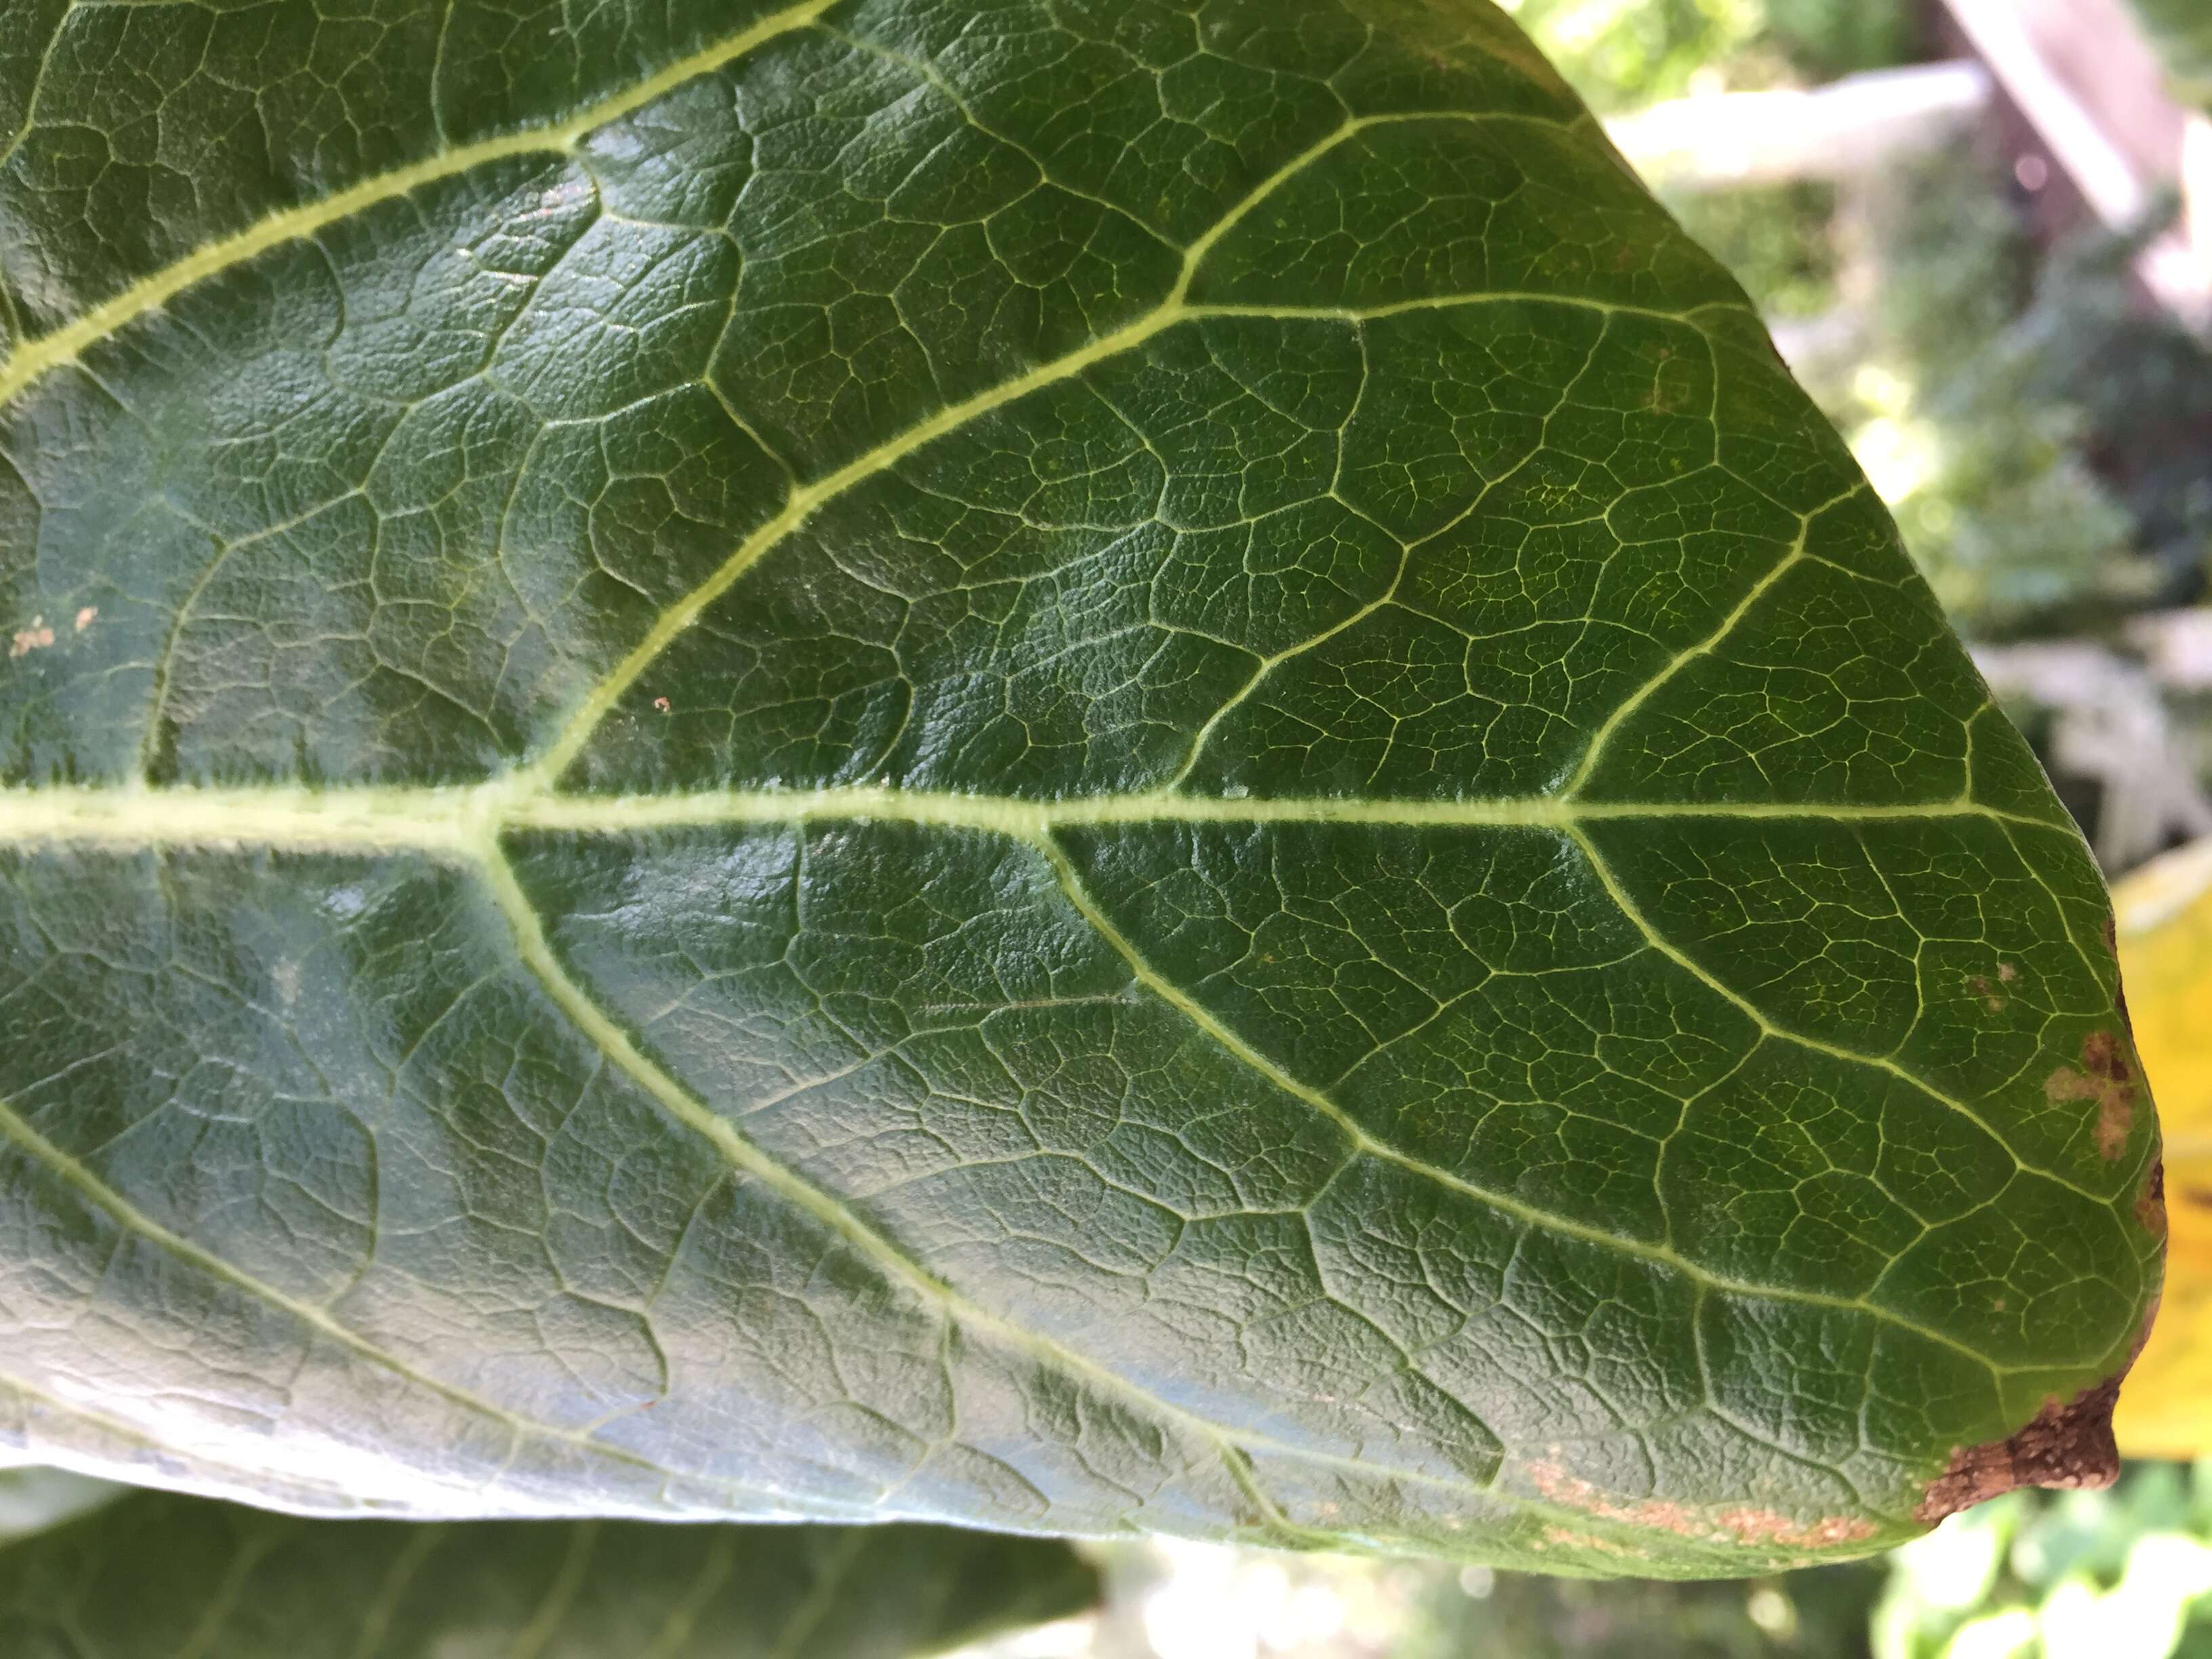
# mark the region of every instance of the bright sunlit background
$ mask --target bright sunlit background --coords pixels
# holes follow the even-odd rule
[[[2212,766],[2212,177],[2211,128],[2174,98],[2119,0],[1501,0],[1608,121],[1617,143],[1765,311],[1781,349],[1850,443],[2008,708],[2035,742],[2122,895],[2123,959],[2160,952],[2157,1001],[2137,996],[2137,1030],[2168,1126],[2170,1168],[2212,1158],[2212,850],[2185,853],[2124,881],[2158,855],[2212,830],[2203,781]],[[2212,1659],[2212,1463],[2136,1462],[2112,1493],[2018,1493],[1972,1511],[1889,1559],[1738,1584],[1581,1584],[1430,1564],[1305,1558],[1162,1542],[1105,1552],[1113,1591],[1103,1616],[1038,1631],[977,1653],[1093,1659]],[[2212,1444],[2212,1365],[2192,1356],[2212,1353],[2212,1304],[2191,1275],[2212,1279],[2212,1225],[2197,1238],[2186,1183],[2176,1193],[2176,1285],[2122,1420],[2137,1450]]]

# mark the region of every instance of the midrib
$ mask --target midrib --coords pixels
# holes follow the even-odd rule
[[[815,790],[714,791],[620,797],[533,792],[500,780],[473,787],[202,788],[63,786],[0,791],[0,847],[80,847],[122,851],[163,848],[239,846],[301,850],[403,851],[473,859],[508,830],[616,836],[688,827],[861,820],[980,831],[1036,842],[1063,829],[1150,823],[1341,824],[1389,828],[1522,828],[1559,830],[1613,820],[1688,818],[1875,822],[1982,817],[2050,830],[2057,825],[1962,798],[1887,805],[1592,801],[1554,795],[1486,799],[1234,799],[1145,792],[1035,801],[1010,796],[861,786]]]

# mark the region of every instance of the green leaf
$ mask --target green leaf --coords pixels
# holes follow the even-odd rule
[[[1064,1544],[929,1527],[667,1527],[637,1522],[349,1522],[282,1516],[173,1493],[139,1492],[68,1524],[0,1545],[0,1650],[15,1659],[166,1659],[187,1652],[240,1659],[428,1659],[484,1653],[562,1659],[879,1659],[941,1651],[1008,1629],[1081,1613],[1097,1601],[1097,1575]]]
[[[345,22],[311,0],[93,7],[30,0],[0,25],[0,250],[19,337],[0,380],[0,566],[15,653],[0,674],[0,1434],[29,1458],[303,1509],[415,1515],[913,1518],[1098,1536],[1130,1528],[1618,1572],[1719,1575],[1875,1547],[2007,1483],[2099,1474],[2110,1393],[2157,1292],[2154,1124],[2118,1012],[2104,892],[2075,832],[1954,639],[1840,441],[1785,374],[1741,293],[1648,197],[1511,25],[1475,0],[854,0],[795,6],[392,0]]]
[[[24,1534],[40,1531],[111,1501],[130,1489],[121,1486],[58,1469],[33,1467],[0,1467],[0,1543]]]
[[[2212,109],[2212,14],[2207,13],[2200,0],[2135,0],[2136,9],[2166,65],[2179,96]]]

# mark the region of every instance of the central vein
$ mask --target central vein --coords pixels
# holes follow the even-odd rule
[[[292,850],[412,851],[472,860],[506,831],[533,830],[617,836],[688,827],[863,820],[979,831],[1036,842],[1066,828],[1152,823],[1337,824],[1408,829],[1531,829],[1564,832],[1581,824],[1619,819],[1809,819],[1870,822],[1985,817],[2045,829],[2056,826],[1962,798],[1885,805],[1592,801],[1554,795],[1486,799],[1379,799],[1319,797],[1239,799],[1149,793],[1049,799],[864,786],[814,790],[710,791],[654,796],[585,796],[539,792],[519,775],[468,788],[390,787],[200,789],[64,786],[0,792],[0,847],[75,846],[122,850],[181,847],[248,846]]]

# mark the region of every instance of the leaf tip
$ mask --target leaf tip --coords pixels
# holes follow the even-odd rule
[[[2025,1426],[2008,1438],[1955,1449],[1945,1471],[1929,1484],[1913,1513],[1915,1519],[1929,1526],[1969,1507],[2018,1488],[2098,1489],[2111,1486],[2119,1474],[2119,1456],[2112,1421],[2125,1368],[2063,1403],[2054,1398]]]

